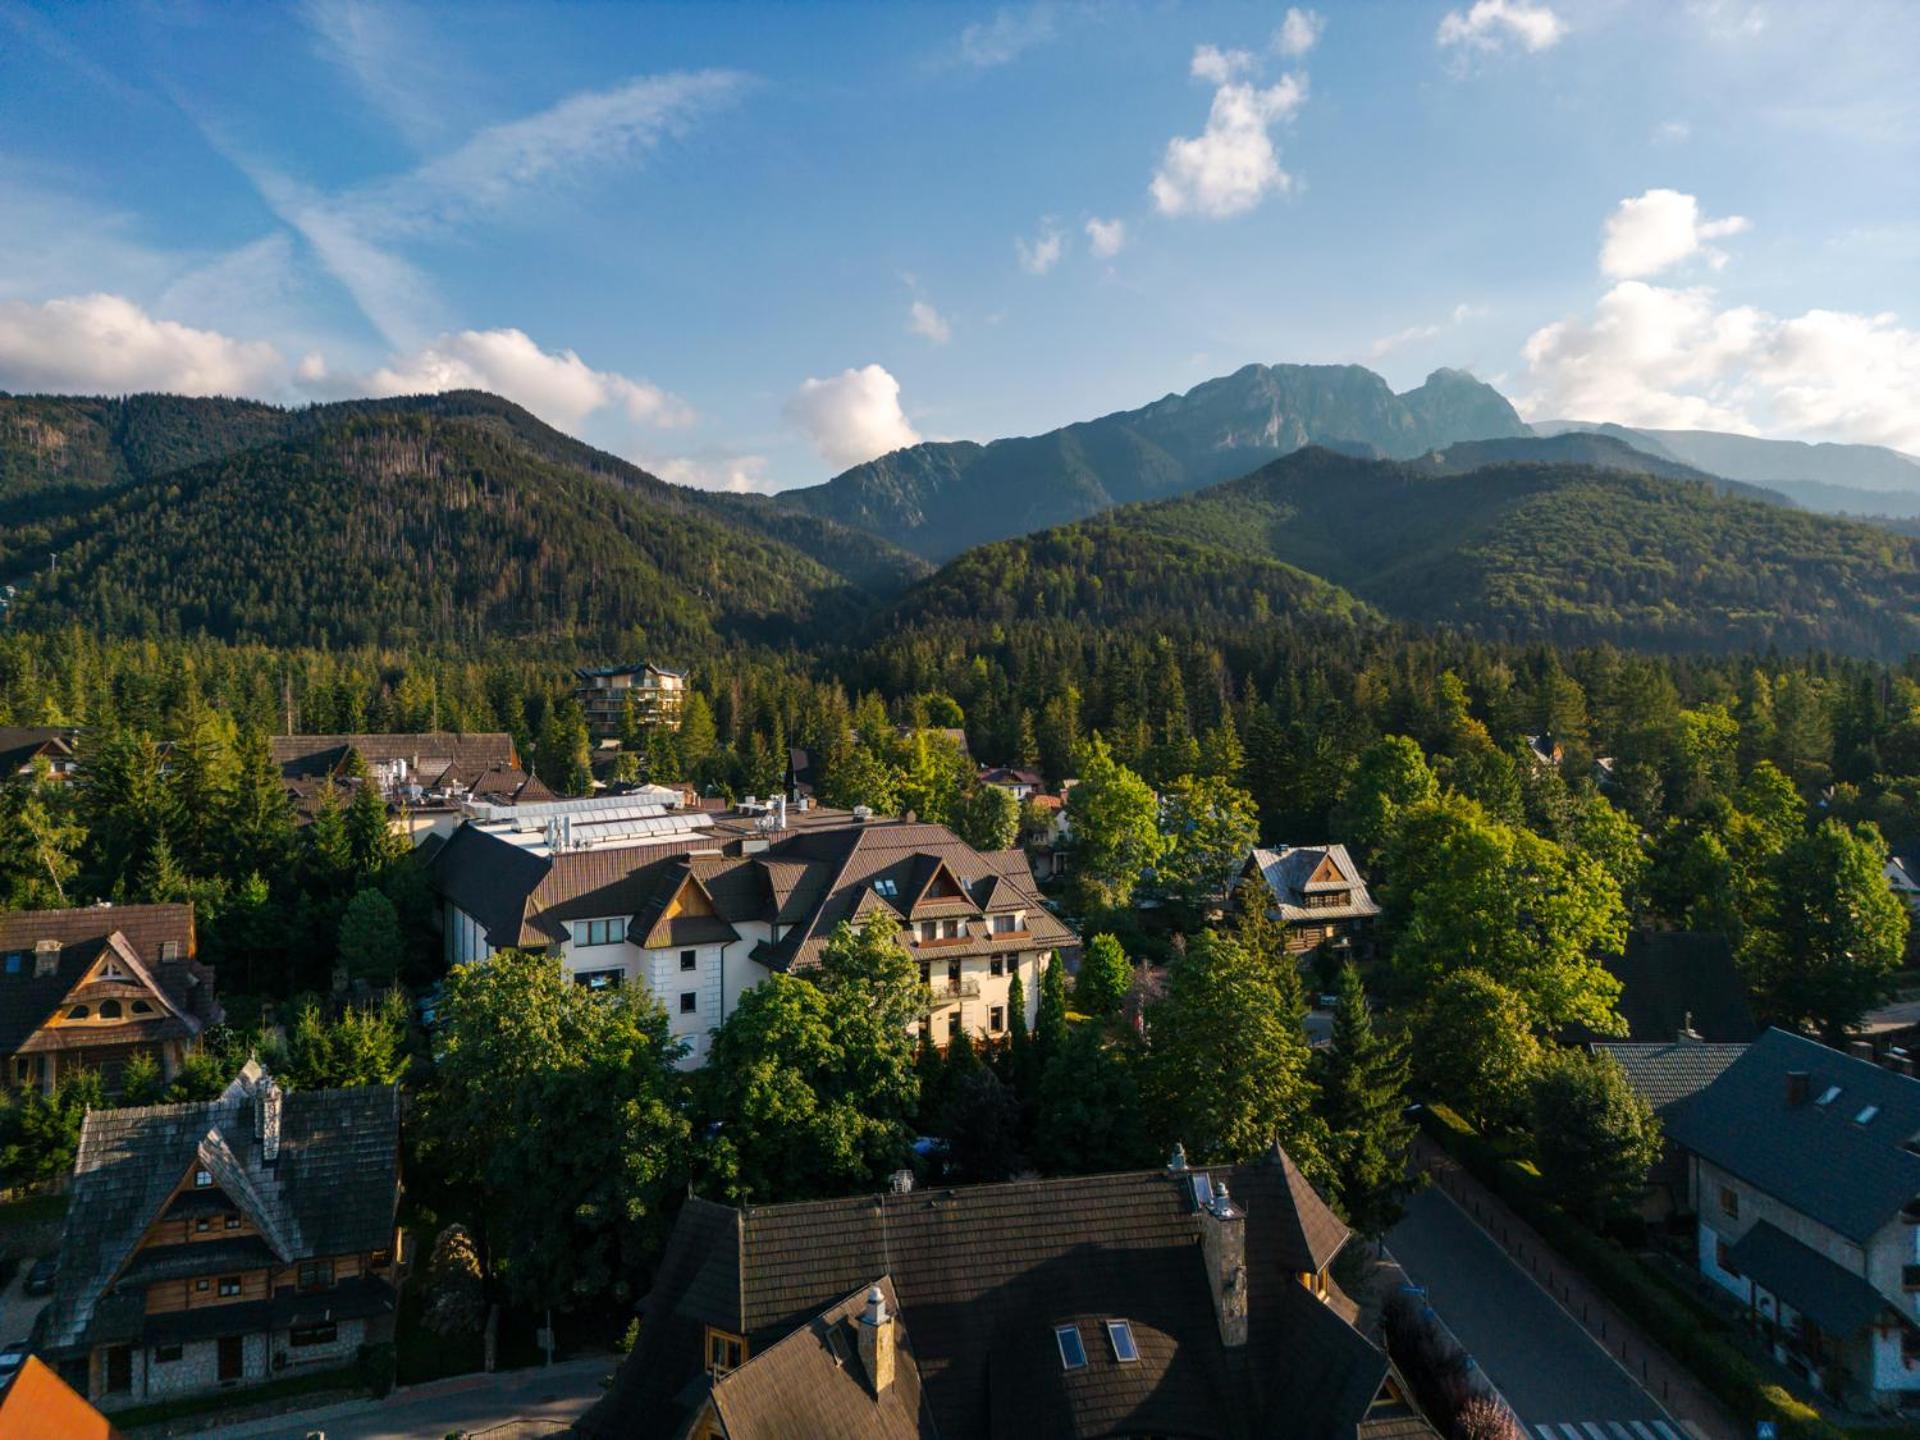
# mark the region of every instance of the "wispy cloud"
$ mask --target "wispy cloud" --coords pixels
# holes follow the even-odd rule
[[[1027,50],[1051,40],[1055,33],[1055,18],[1052,6],[1042,4],[1025,7],[1002,7],[989,20],[970,24],[962,30],[958,44],[959,57],[965,64],[978,68],[993,68],[1011,63]]]
[[[910,304],[908,330],[937,344],[943,345],[951,341],[952,331],[950,322],[934,305],[923,299],[916,298]]]
[[[1486,313],[1484,307],[1463,302],[1456,305],[1445,320],[1412,325],[1391,334],[1377,338],[1369,347],[1369,357],[1377,360],[1406,347],[1437,338],[1449,330]]]
[[[444,138],[450,127],[450,99],[464,89],[457,74],[450,74],[447,47],[424,33],[411,12],[401,4],[374,0],[306,0],[300,9],[322,57],[344,70],[364,97],[412,143],[420,146]]]
[[[1014,241],[1016,256],[1022,269],[1033,275],[1043,275],[1053,269],[1063,256],[1065,247],[1065,235],[1050,217],[1042,222],[1038,235],[1032,240],[1017,236]]]

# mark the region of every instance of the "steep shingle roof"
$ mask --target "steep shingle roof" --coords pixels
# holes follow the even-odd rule
[[[889,1313],[894,1315],[895,1373],[891,1386],[876,1394],[859,1355],[857,1318],[865,1307],[869,1286],[861,1287],[713,1383],[712,1402],[732,1440],[913,1440],[923,1434],[922,1385],[906,1326],[897,1316],[898,1301],[889,1276],[875,1280]]]
[[[1864,1242],[1920,1193],[1920,1156],[1905,1146],[1920,1136],[1920,1082],[1779,1029],[1769,1029],[1708,1087],[1674,1108],[1666,1122],[1674,1141],[1850,1240]],[[1803,1089],[1788,1082],[1795,1074],[1807,1076]]]
[[[50,1351],[82,1345],[104,1299],[172,1191],[193,1165],[210,1169],[219,1188],[252,1218],[271,1250],[283,1260],[386,1248],[391,1243],[399,1190],[399,1089],[389,1086],[290,1092],[283,1096],[279,1158],[266,1162],[254,1133],[254,1086],[242,1079],[213,1101],[89,1112],[82,1128],[54,1298],[48,1309],[45,1334]]]
[[[1343,844],[1254,849],[1242,873],[1258,873],[1271,891],[1282,920],[1291,923],[1374,917],[1381,909],[1372,899],[1364,878]],[[1345,891],[1350,902],[1342,905],[1307,907],[1305,901],[1309,894],[1331,894]],[[1335,881],[1314,881],[1312,877],[1328,860],[1342,877]]]
[[[224,1018],[214,997],[214,972],[193,958],[194,930],[192,906],[181,904],[88,907],[0,914],[0,1055],[19,1050],[110,947],[138,977],[142,987],[150,984],[173,1013],[157,1015],[150,1021],[128,1021],[109,1033],[77,1032],[73,1043],[128,1044],[167,1039],[189,1039]],[[37,975],[35,948],[42,940],[60,941],[61,950],[52,974]],[[39,1048],[60,1048],[56,1041]]]
[[[1016,1182],[731,1210],[695,1200],[683,1212],[647,1308],[641,1343],[621,1368],[611,1393],[578,1424],[581,1435],[635,1440],[677,1433],[701,1367],[701,1330],[709,1324],[744,1335],[756,1355],[887,1273],[908,1326],[935,1433],[943,1437],[1141,1433],[1342,1440],[1352,1437],[1386,1374],[1386,1358],[1297,1281],[1305,1260],[1330,1251],[1325,1219],[1296,1214],[1295,1170],[1271,1156],[1218,1174],[1247,1214],[1249,1343],[1229,1349],[1221,1341],[1200,1243],[1200,1217],[1184,1179],[1161,1171]],[[1066,1375],[1053,1336],[1055,1325],[1078,1324],[1091,1362],[1103,1352],[1106,1319],[1128,1320],[1141,1349],[1138,1363],[1103,1362]]]
[[[1595,1042],[1592,1047],[1595,1053],[1607,1055],[1620,1065],[1631,1087],[1657,1112],[1662,1113],[1708,1086],[1746,1051],[1745,1044],[1713,1044],[1690,1038],[1659,1043]]]

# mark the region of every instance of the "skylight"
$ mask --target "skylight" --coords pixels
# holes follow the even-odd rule
[[[1841,1093],[1841,1086],[1828,1086],[1817,1099],[1815,1103],[1820,1106],[1829,1106]]]
[[[1865,1125],[1871,1122],[1879,1112],[1879,1106],[1870,1104],[1861,1109],[1854,1117],[1854,1123],[1861,1125]]]
[[[890,878],[880,878],[873,882],[873,890],[883,898],[897,898],[898,891],[896,881]]]
[[[1107,1334],[1112,1346],[1115,1360],[1120,1363],[1134,1363],[1140,1358],[1129,1320],[1109,1320],[1106,1325]]]
[[[1064,1325],[1055,1328],[1056,1340],[1064,1369],[1069,1371],[1084,1368],[1087,1363],[1087,1356],[1080,1333],[1076,1325]]]

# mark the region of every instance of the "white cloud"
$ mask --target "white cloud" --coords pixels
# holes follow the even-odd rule
[[[1127,237],[1125,221],[1119,218],[1105,220],[1095,217],[1087,220],[1085,227],[1091,252],[1097,258],[1110,258],[1119,253],[1126,243]]]
[[[1563,39],[1566,25],[1549,6],[1526,0],[1477,0],[1467,11],[1451,11],[1444,15],[1435,34],[1439,46],[1486,51],[1498,50],[1511,40],[1529,52],[1545,51]]]
[[[1293,116],[1306,101],[1307,87],[1305,76],[1290,74],[1268,88],[1248,83],[1220,83],[1214,94],[1205,130],[1199,137],[1171,139],[1149,189],[1160,212],[1170,216],[1197,214],[1210,219],[1228,218],[1254,209],[1268,194],[1288,191],[1293,180],[1280,166],[1270,132],[1272,126]],[[1199,74],[1198,53],[1194,72]]]
[[[460,90],[457,78],[448,74],[447,48],[414,24],[404,7],[379,0],[306,0],[300,11],[314,34],[320,55],[344,70],[371,104],[415,143],[438,137],[446,132],[449,116],[445,97]]]
[[[919,436],[908,421],[900,405],[898,381],[881,365],[869,364],[826,379],[808,378],[785,406],[785,417],[806,435],[823,458],[843,469],[919,442]]]
[[[18,391],[117,393],[152,390],[194,395],[243,395],[278,390],[285,376],[285,363],[273,344],[247,341],[153,317],[133,301],[118,295],[92,294],[32,303],[24,301],[0,302],[0,388]]]
[[[1052,220],[1043,221],[1038,236],[1031,241],[1016,236],[1014,244],[1020,266],[1030,274],[1043,276],[1056,265],[1064,254],[1065,240],[1064,234]]]
[[[1698,254],[1717,270],[1725,263],[1726,255],[1705,242],[1745,232],[1750,222],[1738,215],[1709,221],[1702,216],[1696,196],[1660,187],[1622,201],[1607,221],[1600,263],[1602,271],[1613,279],[1644,278],[1658,273]]]
[[[1025,51],[1052,38],[1055,29],[1051,7],[1038,5],[1022,9],[1006,8],[999,9],[990,21],[971,24],[962,31],[959,46],[961,59],[967,64],[980,68],[992,68],[1010,63]]]
[[[1203,44],[1196,48],[1190,64],[1190,76],[1217,85],[1224,85],[1255,67],[1255,59],[1251,53],[1243,49],[1223,50],[1210,44]]]
[[[952,332],[950,322],[930,303],[922,299],[914,299],[910,306],[908,329],[938,345],[950,342]]]
[[[1660,123],[1655,128],[1652,138],[1655,144],[1668,145],[1685,143],[1691,136],[1691,124],[1683,119],[1671,119]]]
[[[1295,58],[1306,55],[1317,43],[1324,31],[1326,19],[1316,11],[1290,7],[1274,36],[1273,47],[1282,56]]]
[[[521,330],[510,328],[445,334],[409,355],[398,357],[366,379],[367,390],[378,395],[401,395],[476,388],[505,396],[559,427],[570,428],[594,412],[615,408],[635,423],[667,428],[693,423],[693,412],[685,402],[649,382],[589,367],[573,350],[546,352]]]
[[[634,456],[635,464],[672,483],[699,489],[728,491],[737,493],[766,492],[770,490],[767,457],[757,454],[741,454],[715,449],[688,455],[661,457]]]
[[[1449,329],[1486,314],[1485,308],[1462,301],[1453,308],[1444,322],[1433,322],[1413,325],[1374,340],[1369,348],[1369,355],[1376,360],[1407,346],[1437,338]]]
[[[1674,289],[1627,279],[1604,294],[1590,319],[1566,319],[1536,330],[1523,347],[1534,389],[1517,403],[1529,417],[1591,419],[1664,428],[1705,428],[1782,433],[1920,449],[1920,331],[1901,326],[1893,314],[1866,315],[1817,309],[1786,320],[1749,306],[1719,307],[1712,289]]]

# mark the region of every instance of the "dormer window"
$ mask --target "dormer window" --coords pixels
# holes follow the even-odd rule
[[[101,1002],[98,1008],[98,1018],[105,1020],[117,1020],[122,1018],[122,1006],[118,1000],[109,999]]]
[[[1019,916],[1015,914],[996,914],[993,918],[993,932],[1004,934],[1013,932],[1018,928]]]
[[[165,940],[160,943],[159,957],[162,962],[177,961],[183,958],[184,948],[182,942],[175,940]]]
[[[1082,1338],[1076,1325],[1057,1326],[1054,1331],[1063,1369],[1070,1372],[1087,1366],[1087,1356]]]
[[[1124,1364],[1138,1362],[1139,1353],[1129,1320],[1109,1320],[1105,1326],[1116,1362]]]

